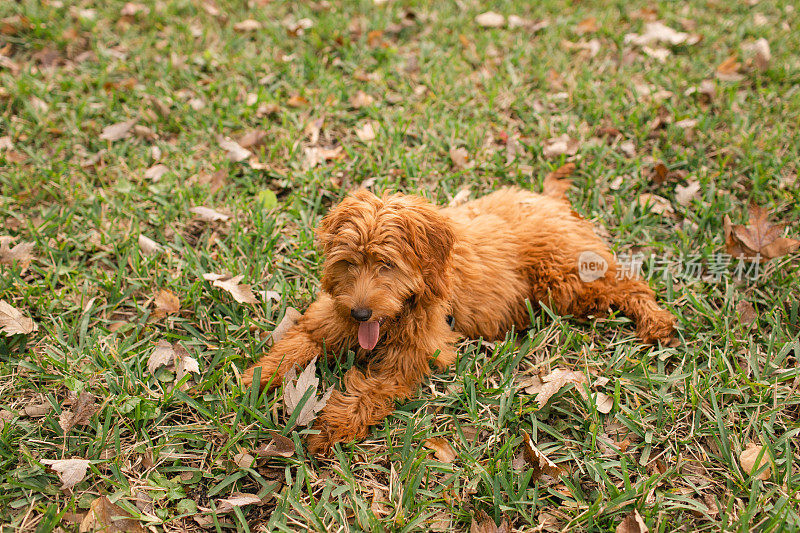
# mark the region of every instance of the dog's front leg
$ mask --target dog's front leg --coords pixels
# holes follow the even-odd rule
[[[345,442],[366,437],[370,426],[378,423],[394,411],[394,400],[407,398],[411,396],[422,379],[430,370],[427,358],[424,353],[409,354],[406,349],[401,353],[389,354],[381,364],[372,366],[365,372],[353,367],[344,375],[345,391],[334,391],[312,429],[320,430],[318,434],[307,436],[306,443],[309,451],[314,454],[325,454],[335,442]]]
[[[337,322],[331,319],[335,312],[332,299],[324,292],[309,308],[293,327],[274,345],[269,353],[265,355],[254,365],[246,370],[242,376],[242,382],[246,388],[253,383],[255,370],[261,367],[260,386],[279,387],[284,376],[294,365],[305,366],[314,358],[323,354],[323,346],[327,353],[338,353],[344,344],[345,333],[336,329]]]

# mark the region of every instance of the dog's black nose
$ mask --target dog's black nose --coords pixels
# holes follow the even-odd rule
[[[367,308],[355,308],[351,310],[351,316],[355,319],[359,321],[367,321],[372,315],[372,310]]]

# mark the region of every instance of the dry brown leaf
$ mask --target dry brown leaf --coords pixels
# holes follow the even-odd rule
[[[246,159],[252,155],[251,151],[243,147],[236,142],[222,136],[218,136],[217,141],[220,147],[224,149],[227,153],[227,157],[234,162],[239,162]]]
[[[38,418],[44,416],[52,410],[52,406],[49,402],[45,402],[40,404],[31,404],[26,406],[23,411],[25,415],[34,418]]]
[[[8,335],[27,334],[37,331],[38,327],[31,318],[24,316],[20,311],[1,299],[0,302],[0,333],[4,333]]]
[[[756,319],[758,315],[755,309],[751,303],[745,300],[740,300],[736,306],[736,311],[739,316],[741,323],[746,326],[750,326]]]
[[[267,131],[255,129],[249,131],[242,136],[239,140],[238,144],[243,148],[248,149],[260,146],[264,144],[267,135]]]
[[[294,455],[295,451],[295,445],[293,440],[275,431],[269,431],[271,439],[268,443],[258,448],[255,452],[259,457],[290,457]]]
[[[291,417],[309,388],[313,391],[301,409],[295,420],[296,425],[307,426],[316,418],[317,414],[326,404],[328,399],[333,391],[333,388],[329,389],[321,398],[317,400],[317,391],[319,380],[316,375],[316,356],[300,374],[296,376],[296,366],[284,376],[284,400],[286,417]]]
[[[463,169],[467,168],[468,164],[468,153],[466,149],[462,147],[451,146],[449,150],[449,154],[454,166],[458,169]]]
[[[647,533],[649,530],[643,520],[637,509],[635,509],[630,512],[616,528],[616,533]]]
[[[157,182],[170,170],[167,166],[162,164],[158,164],[147,169],[144,174],[145,178],[154,181],[152,182]]]
[[[504,516],[503,520],[499,526],[495,524],[494,520],[483,510],[477,510],[474,514],[470,526],[470,533],[509,533],[511,530],[507,520]]]
[[[700,37],[691,35],[687,33],[676,31],[661,22],[656,21],[646,23],[644,34],[631,33],[624,36],[624,42],[640,46],[648,46],[657,43],[666,43],[672,45],[688,44],[689,45],[695,44],[700,41]]]
[[[735,54],[729,57],[718,66],[716,70],[716,77],[723,81],[739,81],[745,78],[744,76],[738,72],[742,64],[737,61],[737,55]]]
[[[543,194],[554,197],[565,198],[567,190],[571,187],[572,181],[567,178],[573,174],[576,168],[575,164],[570,162],[563,165],[551,172],[545,177],[543,185]]]
[[[62,483],[62,489],[70,489],[85,478],[87,469],[91,461],[83,459],[73,459],[51,460],[45,459],[40,462],[49,466],[55,471]]]
[[[253,467],[256,461],[254,457],[248,453],[244,452],[239,452],[234,456],[233,461],[239,467],[244,469]]]
[[[551,477],[556,478],[564,473],[563,469],[554,463],[542,452],[534,445],[530,436],[523,429],[522,433],[523,439],[523,452],[525,459],[531,466],[533,470],[532,480],[536,481],[540,479],[542,475],[547,475]]]
[[[160,245],[148,237],[140,234],[138,238],[138,243],[141,250],[145,255],[153,255],[159,253],[162,249],[161,245]]]
[[[259,504],[261,503],[261,499],[257,495],[246,493],[234,493],[230,496],[219,500],[216,511],[218,513],[227,513],[232,511],[236,507],[240,507],[248,505]]]
[[[202,206],[195,206],[197,207],[190,208],[189,211],[197,215],[202,220],[211,222],[216,221],[227,221],[230,217],[230,216],[210,208]]]
[[[601,392],[597,392],[595,401],[596,401],[597,408],[600,413],[607,414],[612,410],[614,402],[612,397]]]
[[[482,27],[491,28],[499,28],[505,26],[505,17],[501,14],[492,11],[488,11],[480,14],[475,17],[476,23]]]
[[[162,366],[168,366],[174,363],[175,357],[175,350],[172,344],[164,340],[159,340],[156,345],[148,360],[148,369],[151,374],[155,374],[158,369]]]
[[[742,451],[739,457],[740,464],[745,473],[756,477],[761,480],[765,480],[769,479],[771,473],[769,451],[765,450],[763,446],[749,443],[744,451]],[[757,470],[766,465],[765,469],[756,475]],[[759,454],[762,454],[759,461]]]
[[[341,145],[334,148],[326,148],[315,146],[312,147],[304,147],[304,152],[305,156],[304,167],[307,169],[313,168],[322,162],[330,160],[341,159],[345,157],[345,154]]]
[[[7,236],[0,236],[0,265],[4,264],[9,265],[15,262],[23,266],[27,266],[34,258],[32,253],[35,246],[34,242],[22,242],[11,248],[10,244],[15,239]]]
[[[425,447],[434,451],[434,455],[439,462],[448,463],[452,463],[457,457],[457,455],[450,444],[444,438],[429,438],[423,442]]]
[[[648,209],[650,211],[656,214],[665,214],[669,215],[674,213],[674,209],[671,204],[666,198],[650,193],[642,193],[637,199],[637,203],[642,210]]]
[[[690,180],[686,186],[678,184],[675,189],[675,196],[678,204],[685,207],[689,205],[692,201],[694,199],[699,197],[700,185],[697,180]]]
[[[369,143],[376,138],[375,130],[372,121],[365,121],[361,126],[356,128],[355,131],[356,136],[363,142]]]
[[[91,416],[99,409],[95,402],[95,398],[91,393],[85,392],[81,392],[71,409],[64,409],[59,417],[59,424],[66,435],[76,425],[88,425]]]
[[[368,94],[361,90],[358,90],[356,94],[352,95],[349,101],[352,107],[358,109],[372,105],[374,102],[374,98]]]
[[[304,97],[300,95],[294,94],[287,100],[287,104],[291,107],[299,108],[300,107],[304,107],[308,105],[309,101]]]
[[[588,17],[579,22],[576,28],[576,32],[580,35],[587,33],[592,33],[598,31],[599,27],[596,17]]]
[[[145,533],[146,530],[141,526],[139,522],[130,518],[128,513],[120,507],[115,504],[111,503],[107,497],[101,496],[93,501],[88,512],[81,522],[79,531],[82,533],[97,532],[108,533]]]
[[[262,25],[259,21],[252,19],[246,19],[241,21],[234,24],[233,27],[234,31],[242,33],[247,32],[255,31],[261,29]]]
[[[302,315],[299,311],[292,307],[288,307],[281,321],[275,328],[271,334],[271,339],[273,344],[279,341],[291,327],[295,325]]]
[[[175,355],[176,361],[176,372],[175,381],[181,381],[186,374],[193,373],[199,374],[200,372],[198,361],[189,355],[187,351],[181,345],[176,345]]]
[[[259,303],[251,289],[251,285],[242,284],[238,283],[243,279],[244,275],[241,275],[226,279],[215,279],[212,283],[213,286],[220,288],[228,292],[237,302],[242,303],[255,304]]]
[[[542,378],[544,384],[537,395],[536,399],[540,409],[544,407],[552,396],[565,386],[569,384],[574,384],[582,397],[585,397],[586,393],[581,385],[588,384],[588,380],[583,372],[570,370],[561,368],[558,368]]]
[[[764,207],[751,206],[749,210],[749,225],[733,225],[726,214],[724,218],[724,227],[727,252],[732,256],[737,257],[741,255],[748,257],[754,257],[759,256],[765,260],[783,256],[792,253],[800,247],[800,240],[780,236],[785,228],[785,224],[773,225],[767,221],[768,213]]]
[[[112,142],[123,139],[128,136],[130,131],[136,123],[138,119],[133,119],[133,120],[122,122],[105,127],[98,138]]]
[[[120,11],[120,15],[125,16],[134,16],[140,13],[146,15],[150,13],[150,8],[143,4],[139,3],[131,2],[127,2]]]
[[[562,155],[575,155],[579,148],[580,144],[578,140],[572,138],[566,134],[559,135],[560,136],[546,140],[543,146],[543,155],[547,158],[553,158]]]
[[[167,289],[161,289],[155,296],[154,301],[156,308],[154,315],[158,315],[158,317],[162,317],[168,314],[175,314],[180,312],[180,298],[171,291]]]
[[[771,53],[769,44],[767,40],[763,38],[759,38],[753,45],[752,47],[755,52],[754,60],[758,69],[763,70],[767,69],[771,60]]]

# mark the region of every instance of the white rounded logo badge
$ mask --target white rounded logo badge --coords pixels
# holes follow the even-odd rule
[[[608,269],[608,263],[602,256],[595,252],[591,251],[583,251],[578,258],[578,271],[580,279],[585,283],[589,283],[598,280],[604,276]]]

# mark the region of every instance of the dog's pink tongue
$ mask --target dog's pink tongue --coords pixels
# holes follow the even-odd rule
[[[371,321],[367,322],[361,322],[358,331],[358,339],[361,347],[366,350],[372,350],[377,345],[379,338],[379,333],[380,325],[378,321]]]

